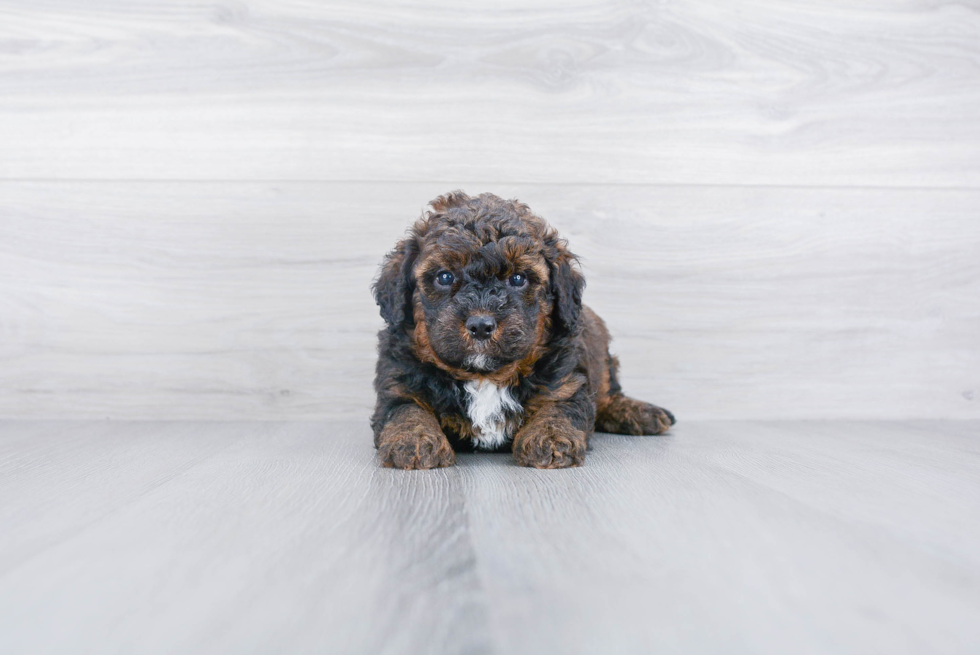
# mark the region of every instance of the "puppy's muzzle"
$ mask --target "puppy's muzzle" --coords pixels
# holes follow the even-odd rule
[[[497,326],[496,320],[491,316],[479,314],[481,315],[473,315],[468,318],[465,325],[471,337],[479,341],[485,341],[491,337]]]

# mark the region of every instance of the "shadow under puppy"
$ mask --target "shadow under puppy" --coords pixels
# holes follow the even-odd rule
[[[524,204],[486,193],[474,198],[458,191],[433,199],[431,207],[386,257],[373,290],[387,325],[381,332],[375,383],[377,405],[371,421],[381,465],[406,469],[423,469],[453,465],[456,450],[512,450],[518,464],[541,468],[562,468],[583,464],[589,436],[595,430],[624,434],[662,434],[676,421],[669,411],[623,395],[617,379],[618,360],[607,352],[610,338],[603,321],[581,302],[584,281],[564,240]]]

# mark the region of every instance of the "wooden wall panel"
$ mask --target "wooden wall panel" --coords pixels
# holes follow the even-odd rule
[[[976,3],[800,1],[680,2],[362,2],[6,1],[0,18],[0,417],[263,418],[363,416],[369,405],[377,314],[366,289],[382,254],[432,196],[456,187],[521,196],[568,234],[589,276],[588,300],[611,324],[629,388],[691,417],[977,417],[980,367],[977,215],[980,208],[980,15]]]
[[[980,417],[980,222],[976,221],[980,190],[933,190],[541,185],[348,183],[5,182],[0,191],[0,417],[285,418],[364,417],[371,404],[375,333],[382,323],[368,289],[379,261],[431,198],[455,186],[520,198],[562,230],[581,259],[588,281],[585,301],[604,315],[615,338],[627,391],[674,409],[681,418]]]
[[[980,183],[980,14],[975,3],[806,1],[678,2],[377,2],[197,2],[6,1],[0,12],[0,177],[8,179],[267,179],[409,181],[472,179],[498,183],[646,183],[962,187]]]

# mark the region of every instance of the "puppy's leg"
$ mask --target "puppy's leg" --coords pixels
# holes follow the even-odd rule
[[[405,404],[396,408],[381,431],[377,442],[380,463],[385,467],[407,469],[427,469],[450,466],[455,462],[455,454],[436,418],[431,412],[413,404]]]
[[[608,390],[604,389],[597,400],[597,411],[595,429],[601,432],[635,435],[657,435],[667,431],[676,421],[672,413],[665,409],[624,395],[618,382],[617,376],[619,363],[617,358],[609,356],[609,379]]]
[[[583,464],[595,414],[594,406],[584,388],[567,400],[554,402],[544,402],[514,436],[513,451],[516,462],[524,466],[549,469],[579,466]]]

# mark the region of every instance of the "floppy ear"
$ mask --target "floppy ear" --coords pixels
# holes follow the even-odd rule
[[[380,313],[390,328],[400,328],[405,322],[414,319],[411,306],[415,283],[412,272],[419,250],[417,237],[413,235],[400,241],[391,252],[387,254],[382,264],[378,277],[372,286],[375,299],[380,308]]]
[[[576,257],[568,251],[565,241],[552,234],[547,240],[546,257],[550,271],[550,288],[553,301],[552,324],[556,334],[575,332],[577,327],[582,307],[582,293],[586,281],[574,266],[577,261]]]

